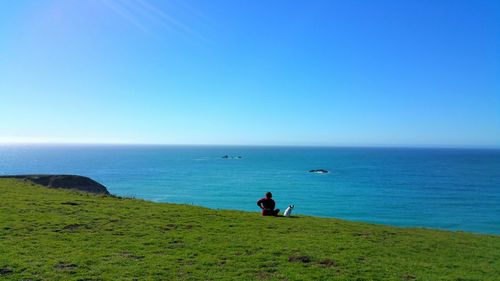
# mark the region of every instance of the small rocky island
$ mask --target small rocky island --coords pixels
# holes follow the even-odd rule
[[[106,195],[111,195],[105,186],[87,177],[75,175],[8,175],[6,176],[0,176],[0,178],[11,178],[20,179],[25,181],[29,181],[36,184],[51,188],[57,188],[73,190]]]
[[[312,169],[314,170],[309,170],[309,173],[326,174],[330,172],[329,171],[325,169]]]
[[[242,156],[240,156],[230,157],[229,155],[225,155],[221,157],[224,159],[231,159],[229,158],[236,159],[242,159]]]

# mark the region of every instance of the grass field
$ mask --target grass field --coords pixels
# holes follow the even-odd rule
[[[433,280],[500,280],[500,236],[420,229],[400,228],[332,219],[309,217],[284,218],[262,217],[257,213],[215,210],[185,205],[166,204],[50,189],[11,179],[0,179],[1,200],[0,209],[0,279],[5,280]]]

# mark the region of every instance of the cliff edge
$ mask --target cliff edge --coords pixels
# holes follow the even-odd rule
[[[12,178],[19,179],[27,181],[47,187],[52,188],[56,188],[69,189],[98,194],[110,195],[110,194],[105,186],[87,177],[75,175],[9,175],[5,176],[0,176],[0,178]]]

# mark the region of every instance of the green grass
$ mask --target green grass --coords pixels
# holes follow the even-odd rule
[[[0,179],[0,279],[5,280],[433,280],[500,280],[500,236],[420,229],[401,228],[314,217],[280,218],[262,217],[257,213],[234,211],[223,211],[185,205],[163,204],[131,199],[99,196],[62,190],[50,189],[11,179]]]

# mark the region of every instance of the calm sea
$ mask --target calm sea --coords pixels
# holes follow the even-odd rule
[[[267,191],[272,191],[279,208],[284,209],[289,204],[295,204],[295,213],[401,226],[413,226],[500,234],[500,150],[377,148],[315,148],[291,147],[142,146],[6,145],[0,145],[0,174],[76,174],[88,176],[106,185],[111,193],[161,202],[186,203],[214,208],[259,211],[255,203]],[[329,174],[308,174],[309,169],[329,169]]]

